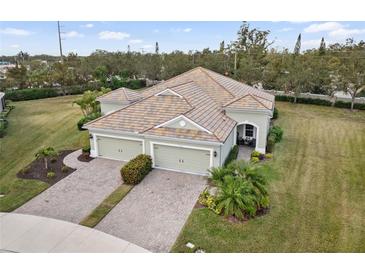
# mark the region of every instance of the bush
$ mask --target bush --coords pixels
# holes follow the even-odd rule
[[[51,172],[47,172],[47,178],[51,179],[55,177],[56,174],[54,172],[50,171]]]
[[[82,147],[82,153],[90,153],[91,147],[90,149],[90,144],[88,144]]]
[[[93,113],[87,116],[82,117],[79,121],[78,120],[77,126],[80,131],[87,130],[83,128],[83,125],[87,123],[100,117],[101,117],[101,113],[99,112],[95,112],[97,113]]]
[[[206,188],[200,195],[198,199],[199,203],[204,206],[205,206],[210,209],[217,214],[220,214],[221,212],[222,211],[217,208],[217,205],[215,197],[209,193],[208,189]]]
[[[255,150],[251,153],[251,157],[259,157],[261,153]]]
[[[278,126],[273,126],[270,131],[269,135],[272,136],[274,136],[275,142],[276,143],[280,142],[282,138],[283,134],[283,129]]]
[[[268,137],[266,150],[269,152],[273,152],[273,150],[275,143],[275,136],[273,135],[269,135]]]
[[[149,155],[141,154],[131,160],[121,168],[121,175],[125,183],[134,185],[140,183],[143,179],[152,169],[152,159]]]
[[[350,109],[351,107],[351,102],[337,101],[336,101],[334,105],[335,107],[342,108],[346,108]],[[356,109],[365,110],[365,104],[357,103],[354,104],[354,109]]]
[[[298,97],[297,99],[297,103],[305,104],[309,104],[325,106],[332,106],[332,103],[328,100],[321,99],[317,98],[306,98]]]
[[[63,165],[61,169],[61,170],[63,173],[67,173],[69,171],[69,167],[65,165]]]
[[[234,160],[236,160],[238,155],[239,149],[238,145],[234,145],[228,155],[225,161],[224,166],[226,166],[231,162]]]
[[[265,156],[266,159],[272,159],[273,158],[273,154],[269,153],[268,152]]]
[[[259,157],[252,157],[251,160],[252,163],[256,163],[260,162],[260,161]]]
[[[40,99],[44,98],[55,97],[59,95],[57,90],[53,88],[35,88],[31,89],[23,89],[10,91],[6,91],[5,94],[5,99],[15,101],[31,100]]]
[[[279,112],[277,108],[275,106],[273,114],[273,119],[277,119],[279,116]]]

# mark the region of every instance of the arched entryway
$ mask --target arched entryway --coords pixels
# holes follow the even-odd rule
[[[242,146],[246,146],[254,148],[256,148],[258,139],[259,129],[255,124],[251,123],[242,123],[237,125],[236,130],[236,144]]]

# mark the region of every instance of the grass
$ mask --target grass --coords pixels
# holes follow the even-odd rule
[[[9,125],[5,138],[0,139],[0,193],[6,195],[0,199],[0,211],[8,212],[15,209],[47,188],[48,184],[35,180],[23,180],[16,177],[17,172],[34,160],[34,155],[41,147],[52,146],[57,150],[66,149],[74,149],[79,148],[88,141],[88,135],[86,131],[82,132],[78,131],[76,125],[82,114],[80,110],[77,106],[72,106],[72,102],[77,96],[66,96],[53,98],[19,102],[12,102],[15,108],[8,116]]]
[[[82,225],[93,228],[124,198],[133,187],[133,185],[122,184],[121,186],[120,186],[109,195],[99,206],[94,209],[90,215],[89,215],[83,220],[79,223]]]
[[[326,107],[276,102],[280,112],[277,124],[284,129],[283,141],[275,146],[274,158],[270,165],[278,174],[278,178],[270,184],[271,211],[267,214],[242,224],[231,224],[207,209],[194,209],[184,227],[172,250],[174,252],[190,252],[185,243],[191,242],[209,252],[365,252],[365,111],[353,112],[348,110]]]

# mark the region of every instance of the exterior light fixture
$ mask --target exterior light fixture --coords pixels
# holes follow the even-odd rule
[[[215,150],[213,154],[215,158],[216,156],[217,158],[217,152]]]

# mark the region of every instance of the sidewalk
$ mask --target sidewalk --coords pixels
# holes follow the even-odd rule
[[[54,219],[29,215],[9,213],[0,213],[0,251],[31,253],[100,253],[139,253],[150,252],[145,249],[121,239],[99,231],[79,225]]]

